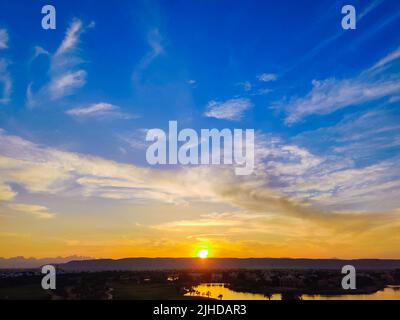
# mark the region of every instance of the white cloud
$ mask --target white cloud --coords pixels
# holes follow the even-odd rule
[[[29,84],[26,90],[26,105],[30,108],[34,107],[35,103],[33,94],[32,89],[32,87],[33,83],[29,83]]]
[[[205,112],[205,116],[214,118],[221,119],[236,121],[242,119],[244,112],[253,106],[252,102],[246,98],[236,98],[221,102],[219,101],[210,101],[207,106],[207,111]]]
[[[9,61],[1,57],[0,62],[0,104],[6,104],[10,101],[10,97],[12,88],[12,84],[11,77],[7,69],[8,69]],[[8,33],[6,29],[0,29],[0,50],[3,49],[7,49],[8,47],[8,42],[9,38]]]
[[[9,63],[6,59],[0,59],[0,89],[2,89],[2,92],[0,91],[2,94],[0,96],[0,104],[7,104],[10,100],[11,93],[12,87],[12,82],[11,77],[8,71],[8,67]]]
[[[268,94],[274,90],[267,88],[260,88],[260,90],[259,88],[255,94],[256,95],[264,95]]]
[[[321,163],[302,174],[294,175],[285,178],[287,186],[285,190],[312,200],[324,205],[369,209],[373,208],[377,210],[392,206],[399,201],[396,197],[400,191],[399,185],[400,177],[399,171],[396,167],[399,159],[393,156],[400,146],[400,133],[399,116],[396,104],[390,105],[385,105],[346,116],[341,122],[329,127],[324,127],[311,131],[302,133],[292,140],[297,143],[311,148],[323,156]]]
[[[243,82],[238,82],[240,83],[236,84],[240,86],[244,89],[242,90],[249,91],[252,89],[252,85],[249,81],[245,81]]]
[[[65,73],[60,76],[56,78],[51,82],[49,86],[49,90],[53,99],[59,98],[71,94],[73,90],[81,87],[85,85],[86,81],[86,72],[83,70],[77,70],[79,71]]]
[[[9,201],[13,199],[16,195],[16,192],[13,191],[11,187],[5,184],[0,184],[0,202],[3,201]]]
[[[147,129],[141,128],[143,129],[137,129],[132,132],[127,132],[123,134],[118,134],[117,137],[119,139],[130,148],[136,151],[137,150],[146,150],[149,144],[150,143],[146,141],[146,136],[148,129]],[[126,149],[122,147],[122,153],[126,154]]]
[[[370,159],[364,157],[369,150],[360,152],[361,162],[357,159],[359,147],[353,145],[353,141],[373,140],[372,133],[376,130],[375,135],[380,135],[377,139],[377,146],[380,140],[385,145],[391,137],[397,139],[399,127],[382,127],[382,119],[369,114],[366,120],[370,124],[376,119],[376,125],[367,130],[368,125],[357,124],[355,119],[348,119],[348,123],[356,123],[353,131],[349,132],[345,124],[340,124],[340,128],[319,129],[300,136],[294,140],[303,144],[307,143],[314,148],[320,149],[318,155],[302,147],[292,144],[286,144],[276,138],[256,135],[257,144],[256,153],[257,162],[256,169],[258,176],[264,176],[268,186],[291,199],[296,199],[319,206],[328,210],[338,209],[379,211],[398,207],[400,203],[398,197],[400,193],[400,174],[396,168],[399,157],[383,159],[374,154]],[[335,147],[342,144],[337,140],[349,138],[345,145],[349,143],[349,150],[338,152]],[[363,134],[366,129],[365,137],[358,137],[354,136]],[[338,130],[342,130],[338,135],[331,132]],[[379,133],[379,128],[386,132]],[[314,141],[318,136],[318,144]],[[386,145],[387,150],[391,147]]]
[[[160,33],[157,28],[148,32],[147,38],[147,42],[151,49],[141,60],[135,69],[133,73],[133,81],[140,81],[142,73],[154,60],[165,52],[164,48],[162,44],[162,38]]]
[[[278,77],[277,76],[276,74],[268,73],[264,73],[262,74],[257,77],[259,81],[265,82],[276,81]]]
[[[314,143],[314,148],[316,148],[318,143],[315,143],[315,137],[318,137],[318,141],[322,144],[319,147],[321,153],[325,153],[330,152],[339,156],[344,156],[351,159],[366,161],[370,161],[382,155],[392,151],[396,148],[400,146],[400,118],[395,104],[386,104],[383,106],[371,109],[366,112],[357,113],[346,116],[343,120],[333,126],[320,128],[314,131],[306,132],[299,135],[296,140],[307,145]]]
[[[285,121],[286,124],[292,124],[312,114],[325,115],[346,107],[357,105],[381,98],[394,96],[400,94],[400,78],[396,72],[383,74],[377,73],[373,70],[392,61],[397,58],[399,54],[397,50],[381,60],[371,69],[367,70],[354,78],[339,80],[333,78],[320,81],[312,80],[312,90],[303,97],[295,97],[289,100],[285,107],[287,114]]]
[[[322,220],[324,216],[334,217],[331,211],[322,211],[319,207],[340,209],[343,200],[343,210],[350,204],[357,204],[353,209],[363,210],[361,201],[381,205],[379,199],[385,199],[386,209],[399,207],[400,177],[394,174],[397,161],[393,159],[362,168],[352,168],[348,165],[342,166],[328,158],[317,157],[305,149],[292,145],[275,144],[264,146],[263,161],[265,167],[259,167],[256,176],[236,176],[231,166],[222,167],[204,166],[161,170],[120,163],[103,158],[62,151],[52,148],[41,147],[21,138],[7,135],[0,131],[0,185],[7,186],[11,183],[22,186],[26,192],[52,194],[64,197],[91,197],[122,200],[137,202],[153,202],[183,203],[190,201],[219,203],[251,212],[269,215],[287,215],[300,218]],[[14,198],[9,195],[10,201]]]
[[[301,196],[307,195],[309,200],[319,203],[328,207],[356,208],[359,210],[380,210],[398,204],[396,197],[400,191],[400,179],[399,175],[394,173],[397,167],[398,159],[392,159],[365,167],[355,168],[346,168],[318,174],[308,175],[298,180],[296,184],[292,185],[286,189]]]
[[[55,214],[48,211],[48,208],[44,206],[29,204],[22,204],[16,203],[18,204],[9,204],[8,207],[16,211],[31,215],[37,218],[44,219],[50,219],[55,217]]]
[[[35,46],[35,50],[34,55],[32,59],[33,60],[37,58],[38,56],[43,55],[50,55],[50,53],[46,50],[43,48],[39,46]]]
[[[313,80],[313,90],[303,98],[296,98],[289,102],[287,107],[288,115],[285,121],[288,125],[297,122],[303,118],[312,114],[325,115],[348,106],[361,104],[373,100],[395,94],[400,92],[400,79],[371,81],[366,81],[362,79],[339,80],[333,79],[329,79],[321,81]]]
[[[400,58],[400,48],[397,49],[386,56],[380,60],[374,65],[372,69],[374,69],[382,67],[393,61],[394,61]]]
[[[3,29],[0,29],[0,49],[7,49],[8,47],[8,41],[9,39],[7,30]]]
[[[68,52],[69,51],[73,50],[75,48],[79,41],[79,37],[83,30],[83,26],[81,21],[77,19],[74,19],[67,30],[66,33],[65,37],[60,46],[57,50],[55,54],[57,56],[59,56]]]
[[[64,38],[60,45],[54,54],[50,54],[47,50],[39,46],[35,47],[35,54],[33,59],[42,54],[50,56],[50,81],[34,93],[32,89],[33,85],[32,81],[29,85],[26,92],[27,94],[26,100],[28,106],[33,107],[39,103],[49,99],[54,100],[60,99],[66,96],[74,94],[76,90],[82,87],[86,84],[86,71],[82,68],[77,67],[84,62],[78,54],[76,49],[80,42],[80,36],[86,29],[92,27],[93,23],[86,26],[78,19],[73,19],[67,30]]]
[[[155,30],[151,30],[148,35],[148,42],[152,50],[151,54],[150,52],[150,57],[156,57],[164,52],[164,49],[161,43],[162,39],[160,33],[158,29],[153,29]]]
[[[350,237],[354,243],[354,235],[381,230],[374,239],[393,239],[399,222],[399,211],[378,212],[342,211],[323,210],[319,208],[321,203],[335,201],[334,192],[344,184],[352,197],[364,200],[368,197],[362,192],[370,187],[380,193],[390,194],[392,198],[399,199],[398,190],[390,188],[390,183],[369,185],[368,180],[390,168],[370,168],[363,173],[344,172],[333,177],[333,184],[326,187],[324,181],[331,182],[329,178],[319,179],[318,173],[313,176],[308,186],[306,177],[315,167],[317,173],[321,167],[315,160],[313,155],[300,148],[283,146],[276,152],[283,157],[288,154],[292,157],[302,159],[302,174],[296,178],[296,172],[288,171],[293,183],[293,190],[282,190],[287,193],[294,192],[300,193],[290,197],[281,192],[282,186],[278,186],[273,189],[267,185],[273,177],[269,172],[255,176],[235,176],[230,167],[203,167],[172,169],[155,169],[120,163],[103,158],[62,151],[37,145],[18,137],[7,135],[0,129],[0,185],[16,184],[33,196],[38,193],[53,194],[52,198],[59,198],[75,200],[83,198],[106,199],[114,205],[129,202],[130,205],[143,203],[157,206],[160,202],[187,205],[206,203],[216,205],[227,210],[223,213],[202,214],[198,217],[192,215],[183,217],[172,216],[147,227],[156,231],[180,233],[199,236],[199,232],[205,237],[212,237],[212,234],[220,234],[224,237],[235,235],[256,234],[269,236],[281,243],[291,239],[293,245],[302,241],[316,238],[315,245],[321,245],[322,240],[342,242],[343,237]],[[37,218],[48,219],[55,216],[46,207],[42,206],[9,203],[9,207]],[[310,202],[304,201],[301,197],[302,192],[316,196]],[[353,189],[349,189],[352,179],[357,181]],[[320,194],[316,194],[313,185],[322,190]],[[281,167],[283,175],[290,167]],[[339,202],[343,199],[347,201],[352,199],[339,198]],[[330,198],[323,198],[331,192]],[[304,247],[303,243],[298,247]]]
[[[108,103],[98,103],[96,104],[90,105],[89,107],[70,109],[72,110],[67,111],[67,114],[78,116],[90,115],[113,111],[120,108]]]
[[[136,117],[122,112],[121,111],[120,107],[104,102],[93,104],[86,107],[83,107],[71,109],[66,112],[69,115],[77,117],[93,117],[97,118],[132,119]]]

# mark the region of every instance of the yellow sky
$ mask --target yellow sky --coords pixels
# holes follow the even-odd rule
[[[53,218],[39,218],[22,213],[13,213],[2,217],[3,222],[0,233],[1,243],[0,252],[1,256],[10,257],[17,255],[40,257],[80,255],[81,256],[118,258],[129,257],[195,257],[199,249],[208,249],[211,257],[294,257],[327,258],[337,257],[344,258],[400,258],[398,244],[400,240],[400,220],[390,217],[386,223],[375,225],[374,216],[368,217],[372,221],[362,218],[352,216],[353,222],[348,221],[348,217],[335,219],[330,222],[293,217],[268,216],[258,213],[210,213],[202,214],[197,218],[173,220],[175,205],[158,206],[168,218],[162,219],[170,222],[143,224],[137,222],[134,214],[127,213],[125,207],[121,212],[115,211],[108,216],[59,214]],[[137,207],[133,206],[127,211],[151,210],[151,205]],[[183,210],[191,211],[191,205],[184,205]]]
[[[268,184],[268,174],[262,166],[257,167],[256,175],[241,177],[233,175],[231,168],[219,167],[190,167],[174,169],[152,169],[39,146],[18,137],[8,136],[2,133],[0,139],[5,154],[0,156],[0,256],[50,257],[75,255],[112,258],[135,257],[193,257],[200,248],[208,248],[211,257],[269,257],[350,258],[400,258],[400,211],[390,201],[385,201],[387,183],[362,188],[359,182],[364,185],[379,168],[367,168],[367,172],[354,170],[324,177],[311,177],[299,184],[295,179],[289,190],[272,188]],[[335,210],[330,207],[332,203],[349,203],[360,199],[373,208],[374,203],[384,202],[393,208],[382,211],[361,208]],[[290,194],[295,185],[299,191],[306,192],[310,186],[321,189],[319,196],[311,200]],[[323,190],[328,185],[348,186],[346,192],[332,194]]]

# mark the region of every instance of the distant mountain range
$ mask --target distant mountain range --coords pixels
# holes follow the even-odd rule
[[[0,269],[10,269],[19,268],[23,269],[40,267],[46,264],[58,265],[62,269],[66,271],[109,271],[124,270],[128,271],[143,270],[174,270],[191,269],[195,270],[210,269],[339,269],[343,266],[348,264],[352,265],[359,270],[365,270],[400,269],[400,260],[388,259],[356,259],[352,260],[330,259],[303,259],[281,258],[209,258],[205,259],[193,258],[139,258],[109,259],[93,259],[89,257],[73,256],[67,257],[43,258],[42,259],[18,257],[8,258],[0,258]]]
[[[45,258],[38,259],[34,258],[27,258],[20,256],[19,257],[5,258],[0,257],[0,269],[12,269],[19,268],[23,269],[36,268],[48,264],[60,264],[65,263],[69,261],[84,260],[93,259],[90,257],[83,257],[74,255],[74,256],[63,257]]]
[[[77,261],[71,261],[58,266],[65,271],[111,271],[124,270],[128,271],[141,270],[174,270],[191,269],[195,270],[210,269],[303,269],[340,269],[345,265],[351,264],[358,270],[367,269],[376,270],[400,268],[400,260],[372,259],[341,260],[339,259],[302,259],[280,258],[248,258],[244,259],[236,258],[209,258],[205,259],[193,258],[127,258],[118,260],[108,259],[85,260]]]

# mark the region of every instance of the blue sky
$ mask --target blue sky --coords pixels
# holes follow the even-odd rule
[[[263,1],[233,4],[222,1],[192,2],[179,1],[165,2],[124,2],[114,7],[109,4],[86,1],[79,5],[69,5],[64,2],[54,2],[57,10],[57,31],[46,31],[40,28],[40,1],[28,3],[6,1],[1,13],[1,27],[7,29],[9,34],[9,48],[0,53],[11,62],[8,71],[13,77],[12,100],[2,109],[1,126],[9,131],[23,135],[21,125],[35,136],[35,141],[56,144],[67,141],[78,144],[78,149],[102,155],[117,156],[116,146],[121,143],[112,138],[117,133],[124,134],[137,128],[165,127],[168,120],[175,119],[184,125],[195,127],[231,127],[239,123],[203,117],[208,101],[225,101],[236,98],[247,99],[253,104],[241,119],[240,125],[278,134],[286,139],[303,131],[335,123],[346,115],[360,110],[364,103],[354,108],[344,108],[321,117],[312,115],[290,126],[285,124],[284,100],[304,96],[311,90],[313,80],[353,78],[398,47],[398,39],[395,35],[399,25],[397,1],[354,2],[359,15],[376,2],[375,7],[358,21],[358,29],[350,31],[342,30],[340,9],[344,2],[320,1],[283,1],[278,3]],[[38,45],[52,54],[56,51],[73,19],[80,19],[83,31],[71,54],[81,61],[71,69],[86,71],[85,84],[73,90],[70,95],[51,101],[41,101],[36,108],[26,108],[26,90],[30,83],[36,92],[49,78],[49,55],[43,54],[32,60]],[[109,103],[120,107],[127,113],[137,116],[136,120],[92,122],[79,122],[64,113],[69,109],[99,102]],[[257,77],[265,73],[277,75],[275,81],[259,81]],[[393,17],[398,17],[380,29],[380,25]],[[151,47],[159,46],[160,53]],[[336,36],[333,41],[326,41]]]
[[[145,130],[151,128],[167,128],[169,120],[177,120],[180,128],[250,128],[256,130],[257,158],[256,177],[264,187],[292,201],[305,201],[325,210],[384,211],[396,210],[399,206],[400,107],[400,2],[387,0],[352,1],[358,15],[357,30],[343,30],[341,8],[349,1],[119,1],[115,3],[100,1],[50,1],[57,9],[57,30],[41,29],[41,7],[49,1],[1,1],[0,20],[0,119],[2,155],[23,161],[46,163],[56,151],[79,157],[93,157],[118,164],[145,168]],[[69,200],[61,194],[71,192],[71,197],[84,194],[97,209],[105,199],[131,200],[129,194],[117,194],[122,190],[113,185],[84,186],[78,178],[99,178],[95,173],[65,171],[77,180],[49,177],[50,190],[36,185],[25,171],[23,178],[10,167],[4,166],[3,199],[43,206],[46,210],[63,212]],[[158,196],[139,196],[140,200],[163,201],[167,192],[156,183],[146,181],[140,188],[157,192]],[[191,198],[192,203],[205,200],[177,191],[172,198]],[[232,201],[240,208],[244,203]]]
[[[351,31],[342,30],[340,9],[344,2],[318,1],[303,1],[296,4],[291,1],[275,3],[261,2],[239,3],[235,6],[222,1],[201,3],[197,2],[126,2],[114,7],[104,3],[97,4],[94,11],[92,2],[86,1],[79,5],[68,5],[64,2],[54,2],[57,10],[57,31],[45,31],[40,28],[40,1],[28,4],[8,1],[0,14],[3,27],[10,30],[9,50],[2,53],[13,62],[9,68],[15,76],[11,115],[13,111],[24,109],[26,102],[26,87],[33,82],[33,88],[40,86],[40,81],[45,81],[49,62],[45,55],[30,63],[37,45],[52,53],[56,51],[73,19],[81,19],[84,29],[74,50],[83,63],[77,68],[87,71],[85,85],[65,99],[53,102],[51,106],[42,106],[47,112],[55,109],[61,113],[68,107],[105,100],[141,117],[140,122],[145,125],[164,125],[166,119],[191,120],[195,123],[209,123],[209,119],[201,119],[206,105],[211,100],[223,101],[238,97],[251,99],[255,106],[243,120],[244,124],[279,132],[297,133],[305,128],[329,123],[331,116],[304,121],[293,128],[282,125],[284,115],[276,114],[267,108],[279,102],[286,97],[305,95],[310,89],[312,80],[334,78],[339,79],[353,77],[372,65],[382,57],[396,49],[398,39],[394,35],[399,26],[398,18],[376,32],[381,23],[398,15],[398,4],[394,1],[375,1],[377,6],[359,21],[357,30]],[[141,71],[141,60],[152,53],[151,40],[161,49]],[[266,82],[257,81],[257,77],[264,73],[277,74],[278,80]],[[356,8],[360,14],[375,2],[355,2]],[[273,92],[255,97],[257,91],[265,89]],[[241,84],[248,83],[252,86],[252,90],[246,91]],[[65,119],[54,119],[55,126],[59,126]],[[337,35],[337,39],[321,46],[329,38]],[[132,79],[135,72],[140,73],[138,81]],[[216,126],[221,126],[221,121],[210,123]],[[197,81],[195,85],[188,85],[189,80]],[[92,28],[88,26],[92,22],[96,25]],[[39,113],[38,108],[30,113]],[[129,129],[134,124],[130,120]],[[224,121],[223,126],[231,125]]]

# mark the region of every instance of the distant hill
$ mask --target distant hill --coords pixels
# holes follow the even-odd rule
[[[195,270],[210,269],[285,269],[289,268],[294,269],[340,269],[345,265],[350,264],[359,270],[373,269],[371,270],[393,269],[400,268],[400,260],[363,259],[351,260],[329,259],[302,259],[280,258],[248,258],[244,259],[234,258],[210,258],[202,260],[198,258],[127,258],[118,260],[108,259],[103,259],[76,261],[72,261],[58,266],[65,271],[110,271],[159,270],[174,270],[191,269]]]
[[[75,256],[64,257],[44,258],[40,259],[32,258],[27,258],[20,256],[19,257],[5,258],[0,257],[0,269],[24,269],[37,268],[47,264],[60,264],[65,263],[72,260],[76,261],[77,260],[85,260],[92,259],[89,257],[83,257],[73,255]]]

